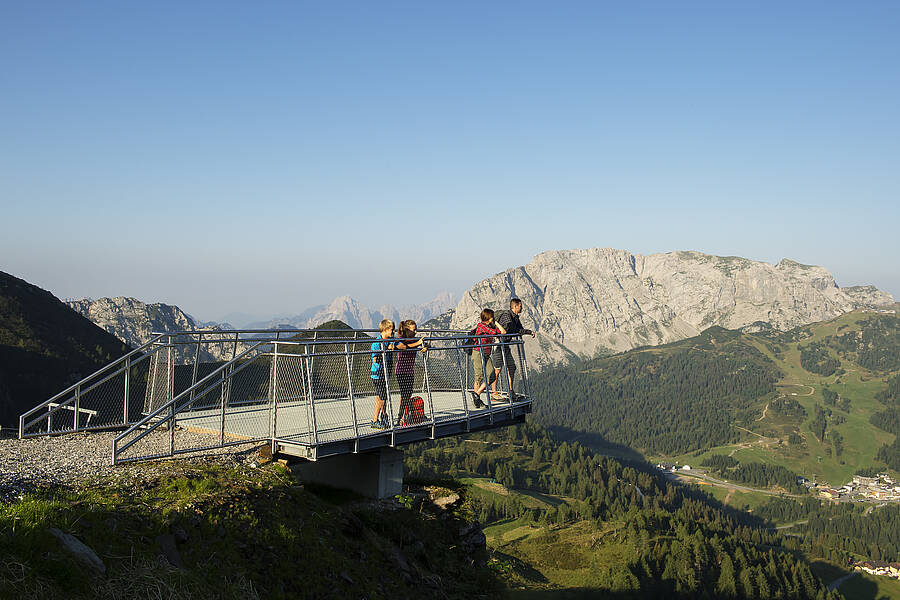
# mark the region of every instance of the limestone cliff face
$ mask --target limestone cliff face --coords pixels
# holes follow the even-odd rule
[[[827,270],[785,259],[774,265],[738,257],[723,257],[694,252],[676,252],[643,256],[607,247],[582,250],[549,251],[538,255],[527,265],[510,269],[480,282],[463,295],[453,314],[452,327],[470,328],[483,307],[505,308],[510,297],[517,296],[525,302],[522,324],[539,332],[536,340],[528,340],[531,361],[539,366],[564,360],[573,353],[587,356],[670,342],[689,337],[715,324],[734,330],[760,321],[782,330],[817,321],[826,320],[857,308],[892,305],[892,296],[871,286],[841,289]]]
[[[153,332],[164,332],[210,330],[220,330],[224,327],[208,324],[199,324],[190,316],[177,306],[159,303],[147,304],[133,298],[118,297],[114,298],[86,299],[67,301],[66,304],[98,326],[135,348],[139,347],[150,340]],[[201,350],[201,360],[226,360],[231,358],[233,351],[233,343],[213,343],[202,345]],[[190,351],[179,352],[179,358],[184,358]],[[242,349],[242,343],[237,351]]]

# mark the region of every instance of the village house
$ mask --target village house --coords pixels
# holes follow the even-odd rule
[[[893,562],[889,563],[881,560],[867,560],[869,561],[855,562],[852,566],[855,570],[862,571],[874,575],[891,577],[900,579],[900,562]]]
[[[838,499],[840,496],[840,491],[832,488],[823,488],[819,490],[819,494],[824,497],[831,499]]]

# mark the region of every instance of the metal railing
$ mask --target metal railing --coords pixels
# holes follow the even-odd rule
[[[155,407],[167,401],[180,391],[195,384],[208,371],[233,358],[242,350],[259,341],[275,340],[294,335],[333,335],[337,331],[292,329],[274,330],[205,330],[161,333],[155,332],[147,342],[19,416],[19,437],[24,438],[75,432],[94,431],[127,427],[137,422]]]
[[[332,454],[357,451],[509,424],[522,420],[531,407],[524,344],[517,336],[496,336],[493,354],[497,369],[487,368],[486,377],[498,391],[492,396],[489,385],[476,404],[472,394],[476,360],[484,373],[488,355],[479,350],[465,332],[445,330],[419,330],[427,349],[388,349],[399,340],[381,340],[375,330],[293,330],[212,331],[156,334],[152,340],[19,417],[21,437],[107,429],[126,429],[113,440],[113,463],[159,458],[259,441],[271,442],[273,451],[284,451],[313,459]],[[383,366],[384,380],[372,379],[373,355]],[[374,423],[376,407],[383,400],[386,417],[384,424]]]
[[[462,331],[422,331],[427,349],[389,349],[397,340],[381,340],[372,332],[325,332],[317,330],[286,338],[256,337],[243,351],[216,367],[157,407],[153,405],[144,417],[113,440],[113,463],[159,458],[259,441],[271,442],[273,451],[285,451],[313,459],[332,454],[352,452],[511,423],[513,418],[521,420],[532,404],[527,391],[527,363],[521,338],[500,335],[494,355],[503,357],[498,370],[487,368],[487,380],[495,380],[496,394],[483,393],[484,406],[477,406],[472,395],[475,360],[486,364],[488,355],[479,351]],[[373,377],[373,356],[382,366],[383,379]],[[386,423],[378,423],[377,406],[383,402]]]

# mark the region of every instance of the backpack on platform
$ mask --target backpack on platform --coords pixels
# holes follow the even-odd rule
[[[416,425],[425,422],[424,403],[423,399],[419,396],[414,396],[410,398],[407,411],[401,418],[400,423],[403,426]]]

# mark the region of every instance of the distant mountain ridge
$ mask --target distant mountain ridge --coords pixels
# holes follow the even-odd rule
[[[117,297],[109,298],[70,300],[66,302],[68,306],[100,327],[133,347],[142,345],[150,340],[153,332],[165,332],[234,329],[229,323],[200,322],[177,306],[161,303],[145,303],[135,298]],[[341,321],[355,329],[375,329],[383,318],[389,318],[396,322],[411,318],[421,323],[441,314],[454,304],[455,297],[446,291],[432,300],[423,304],[400,307],[385,305],[377,309],[370,309],[349,296],[336,297],[330,304],[313,307],[294,317],[273,319],[249,324],[246,329],[273,329],[282,328],[311,329],[329,321]],[[203,346],[204,359],[220,360],[230,358],[233,348],[231,344],[212,344]]]
[[[327,305],[315,307],[293,317],[279,318],[253,323],[247,328],[272,329],[286,326],[299,329],[316,327],[324,322],[338,320],[358,329],[376,329],[381,320],[387,318],[397,323],[402,320],[412,319],[421,324],[444,313],[453,306],[456,300],[455,296],[449,292],[443,292],[431,300],[419,305],[407,305],[398,307],[387,304],[377,308],[369,308],[350,296],[339,296]]]
[[[478,283],[463,294],[451,319],[451,327],[470,328],[483,307],[504,308],[510,297],[516,296],[524,300],[523,325],[539,331],[537,340],[525,339],[531,351],[530,360],[538,366],[563,362],[575,355],[589,357],[675,341],[693,336],[714,325],[735,330],[761,321],[780,331],[833,318],[855,309],[887,307],[895,302],[891,295],[872,286],[839,287],[827,269],[784,259],[775,265],[739,257],[722,257],[688,250],[645,256],[611,248],[549,251],[535,256],[529,264],[500,272]]]

